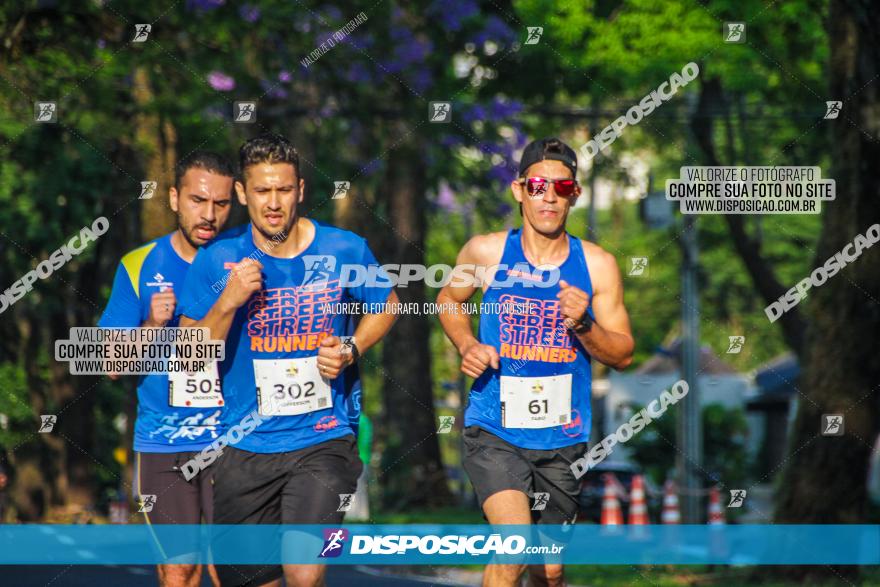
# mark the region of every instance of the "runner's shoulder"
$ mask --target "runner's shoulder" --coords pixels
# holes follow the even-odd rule
[[[361,236],[353,231],[336,226],[313,218],[308,219],[315,224],[315,225],[324,237],[339,237],[345,239],[349,239],[353,241],[364,241],[365,239]]]
[[[222,255],[238,249],[247,243],[247,231],[250,225],[247,223],[230,228],[220,233],[214,238],[200,247],[196,257],[200,255],[210,258],[219,254]]]
[[[120,264],[127,267],[131,264],[134,263],[142,264],[146,258],[156,247],[160,241],[170,236],[166,234],[141,245],[125,253],[120,260]]]
[[[489,265],[499,263],[502,257],[508,233],[506,230],[474,236],[468,241],[461,250],[460,257],[464,261],[482,265]]]
[[[590,241],[583,239],[579,239],[581,243],[590,274],[594,281],[598,278],[600,280],[609,278],[619,273],[618,263],[615,256],[600,246]]]
[[[245,240],[250,224],[247,223],[226,229],[200,248],[207,250],[213,248],[227,248],[238,245],[240,241]]]
[[[348,251],[352,253],[359,253],[363,252],[363,248],[369,248],[367,240],[360,235],[352,231],[309,218],[316,225],[316,238],[319,236],[324,240],[329,242],[344,251]]]

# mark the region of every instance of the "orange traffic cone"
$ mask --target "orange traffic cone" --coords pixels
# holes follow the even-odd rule
[[[664,486],[664,494],[662,516],[661,520],[663,524],[679,524],[681,519],[680,515],[678,498],[674,481],[668,479]]]
[[[718,486],[713,486],[710,490],[709,498],[708,517],[708,525],[722,525],[726,524],[724,511],[721,507],[720,500],[720,492]]]
[[[634,475],[632,479],[632,484],[630,498],[630,506],[628,523],[631,525],[646,525],[649,523],[645,496],[644,481],[642,475]]]
[[[616,483],[613,474],[609,473],[605,475],[605,482],[601,515],[601,525],[606,525],[615,526],[623,524],[622,513],[619,501],[617,496]]]

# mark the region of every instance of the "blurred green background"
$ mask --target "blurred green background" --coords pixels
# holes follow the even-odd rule
[[[53,342],[74,326],[94,325],[106,299],[121,254],[175,228],[166,195],[175,160],[200,147],[234,156],[243,139],[271,130],[289,136],[302,154],[307,215],[362,233],[384,263],[451,263],[470,235],[517,226],[520,220],[509,189],[520,150],[531,138],[558,135],[577,149],[690,61],[699,64],[701,75],[592,160],[581,157],[579,178],[585,193],[568,223],[571,234],[594,240],[616,256],[624,274],[625,298],[637,344],[633,372],[670,348],[681,334],[681,218],[666,229],[650,229],[640,218],[640,200],[688,165],[813,165],[837,181],[837,201],[825,204],[821,215],[701,216],[698,221],[701,344],[759,392],[753,375],[787,352],[799,367],[791,382],[774,461],[743,449],[748,405],[707,408],[707,454],[732,455],[705,484],[768,484],[774,497],[766,520],[796,523],[864,523],[880,519],[869,495],[880,404],[877,333],[880,328],[880,257],[872,248],[777,323],[768,322],[763,308],[880,218],[877,133],[878,7],[871,3],[832,1],[468,0],[319,2],[188,0],[161,8],[144,2],[40,0],[5,4],[0,11],[0,287],[6,288],[97,216],[109,217],[110,232],[0,315],[0,464],[8,475],[4,513],[7,521],[104,519],[113,500],[129,493],[134,386],[93,377],[73,377],[52,356]],[[370,492],[375,519],[447,519],[455,511],[467,519],[476,512],[458,464],[461,400],[469,382],[458,372],[458,357],[433,316],[406,316],[363,361],[366,413],[375,424]],[[650,435],[633,440],[631,459],[661,484],[674,459],[672,418]],[[302,60],[362,11],[368,20],[308,66]],[[846,413],[846,434],[832,443],[818,434],[823,413]],[[256,124],[232,123],[232,102],[256,101]],[[398,291],[403,301],[433,301],[437,290],[418,284]],[[57,123],[34,122],[36,101],[57,102]],[[451,123],[429,122],[429,102],[452,102]],[[746,22],[745,42],[725,43],[725,22]],[[627,275],[630,258],[649,257],[650,273],[642,279]],[[40,414],[58,414],[57,434],[36,434]],[[439,415],[457,416],[453,434],[435,435]],[[826,100],[844,101],[840,119],[824,120]],[[157,198],[137,200],[144,180],[158,181]],[[746,335],[743,352],[728,355],[728,335]],[[347,198],[332,200],[333,181],[351,182]],[[139,23],[152,24],[147,42],[131,42]],[[237,205],[230,225],[245,221],[246,213]],[[529,27],[542,27],[538,41],[531,44]],[[603,381],[608,370],[596,365],[593,376]]]

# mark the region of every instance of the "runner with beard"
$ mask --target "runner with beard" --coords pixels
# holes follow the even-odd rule
[[[152,509],[143,513],[148,524],[189,524],[211,523],[213,515],[212,470],[205,471],[190,481],[184,479],[179,467],[223,433],[220,418],[224,404],[216,367],[202,374],[151,374],[139,377],[138,386],[138,410],[134,434],[135,468],[133,492],[138,503],[152,502]],[[174,317],[177,300],[175,289],[179,290],[199,248],[217,236],[227,221],[231,207],[234,173],[229,161],[212,152],[196,151],[176,165],[174,186],[169,189],[170,208],[177,214],[177,229],[134,250],[123,256],[116,273],[110,299],[97,325],[108,328],[178,327],[178,319]],[[187,561],[181,564],[163,564],[157,569],[162,586],[183,586],[200,585],[201,565]],[[212,580],[217,583],[215,570],[209,567]]]

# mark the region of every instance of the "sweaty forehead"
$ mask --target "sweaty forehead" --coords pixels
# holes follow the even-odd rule
[[[230,196],[233,178],[200,168],[189,168],[181,179],[181,189],[182,193],[194,193],[206,196]]]
[[[555,160],[543,160],[532,165],[526,170],[525,177],[532,177],[537,176],[551,178],[573,178],[571,170],[566,165],[559,161]]]
[[[247,183],[253,183],[263,185],[288,185],[296,182],[296,173],[293,165],[288,163],[261,163],[246,167],[244,173]]]

